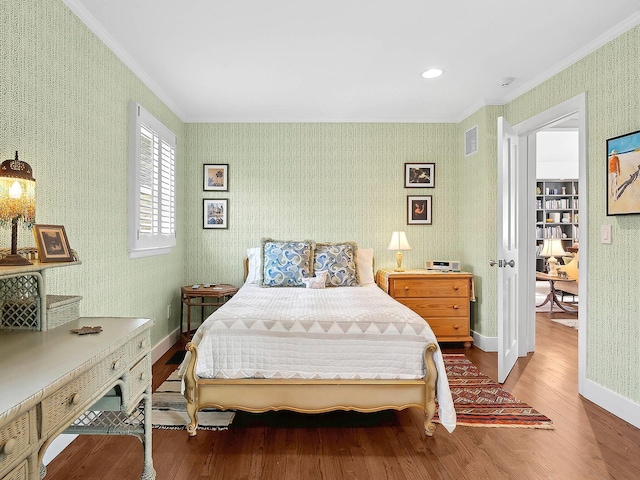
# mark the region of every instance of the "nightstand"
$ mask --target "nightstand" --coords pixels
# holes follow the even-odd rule
[[[410,270],[399,272],[383,268],[376,273],[376,284],[397,301],[408,307],[424,318],[431,327],[437,338],[438,342],[464,342],[464,347],[469,347],[473,339],[470,334],[470,309],[469,304],[473,296],[473,274],[465,272],[444,272],[432,270]]]
[[[238,292],[238,288],[229,284],[212,284],[208,286],[200,285],[194,289],[193,285],[181,286],[181,293],[180,318],[180,335],[187,341],[191,341],[191,306],[197,306],[201,307],[201,322],[205,321],[204,314],[204,306],[210,306],[219,307]],[[187,330],[183,331],[183,315],[184,305],[187,305]],[[207,297],[212,300],[206,301]],[[199,303],[196,299],[200,299]]]

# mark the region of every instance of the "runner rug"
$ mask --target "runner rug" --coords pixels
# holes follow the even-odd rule
[[[457,425],[488,427],[511,427],[549,429],[554,429],[552,421],[502,388],[499,384],[485,375],[462,354],[443,354],[444,360],[457,418]],[[438,422],[437,411],[434,421]]]
[[[181,393],[181,382],[178,377],[176,369],[167,379],[152,395],[152,424],[153,428],[183,430],[189,422],[189,418],[186,412],[186,399]],[[198,412],[198,430],[226,430],[233,420],[235,412],[229,411],[227,412],[217,411],[213,409],[203,409]]]

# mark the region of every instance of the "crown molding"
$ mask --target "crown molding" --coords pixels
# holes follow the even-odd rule
[[[175,103],[144,70],[126,51],[104,28],[86,8],[82,4],[80,0],[63,0],[69,9],[85,24],[88,29],[106,45],[144,84],[149,89],[183,122],[185,122],[183,112]]]

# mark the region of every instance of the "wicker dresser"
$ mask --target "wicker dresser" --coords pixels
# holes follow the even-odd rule
[[[410,270],[399,272],[384,269],[377,272],[376,279],[377,285],[395,299],[413,310],[421,316],[429,323],[439,342],[464,342],[464,347],[469,347],[474,338],[470,335],[470,310],[469,303],[473,297],[473,275],[465,272],[444,272],[428,270]]]
[[[43,270],[58,266],[75,265],[81,262],[69,262],[65,264],[41,264],[35,261],[33,266],[0,268],[0,480],[34,480],[43,478],[46,470],[42,462],[44,454],[53,440],[61,433],[135,435],[143,442],[144,465],[141,478],[150,480],[155,478],[151,454],[151,387],[150,330],[154,320],[141,318],[95,317],[78,318],[79,296],[46,296]],[[101,326],[101,333],[78,335],[69,331],[83,327]]]

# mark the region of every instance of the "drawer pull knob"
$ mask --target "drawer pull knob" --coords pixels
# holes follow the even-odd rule
[[[456,291],[458,291],[459,290],[459,286],[455,285],[454,287],[453,285],[453,290]]]
[[[11,455],[15,450],[18,444],[17,440],[14,438],[9,438],[2,447],[1,452],[5,454],[6,455]]]
[[[120,361],[118,360],[114,361],[113,360],[112,366],[112,370],[117,370],[120,366]]]
[[[140,373],[139,378],[140,381],[144,381],[145,380],[145,376],[144,372],[142,373]]]
[[[79,403],[80,399],[80,394],[78,393],[74,393],[70,398],[70,404],[72,405],[76,405]]]
[[[408,285],[407,287],[406,285],[404,288],[405,291],[408,291],[409,289]]]
[[[453,305],[453,309],[457,310],[458,308],[459,310],[459,305],[455,304],[457,305]]]
[[[458,325],[454,325],[454,329],[457,330],[461,327]]]
[[[146,344],[147,343],[143,340],[139,342],[139,348],[141,349],[145,348]]]

